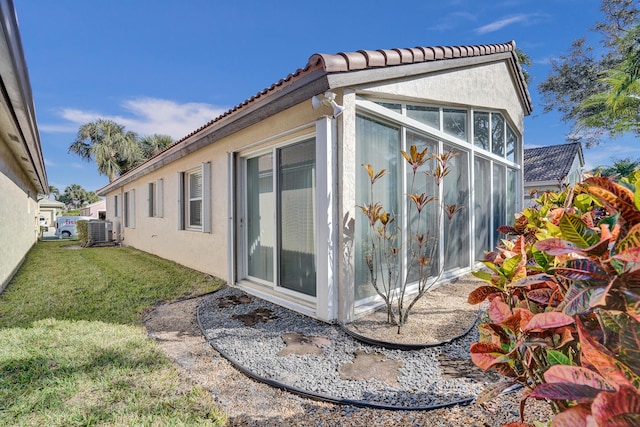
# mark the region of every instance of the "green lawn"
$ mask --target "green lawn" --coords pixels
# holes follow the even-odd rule
[[[67,426],[108,425],[128,426],[185,425],[224,425],[225,415],[216,410],[214,399],[209,393],[179,377],[176,369],[147,335],[141,320],[144,312],[155,303],[206,293],[217,289],[221,283],[213,278],[151,255],[129,248],[106,248],[66,249],[73,241],[46,241],[38,243],[29,253],[22,267],[0,297],[0,425]]]

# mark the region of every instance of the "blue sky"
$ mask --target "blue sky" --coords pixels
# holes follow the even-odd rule
[[[547,78],[550,69],[549,61],[567,52],[572,41],[583,36],[594,37],[589,30],[601,17],[599,0],[449,0],[289,1],[129,0],[94,1],[80,0],[14,0],[30,76],[49,183],[62,190],[74,182],[89,190],[96,190],[108,183],[107,178],[98,174],[94,163],[85,162],[67,150],[81,124],[101,118],[111,119],[142,135],[160,133],[179,139],[223,112],[304,66],[311,54],[374,49],[423,46],[501,43],[512,40],[532,58],[534,64],[528,69],[533,79],[530,88],[535,110],[525,123],[525,146],[532,147],[564,143],[568,128],[555,113],[544,114],[536,86]],[[612,158],[640,157],[640,146],[630,136],[584,152],[588,167],[612,163]]]

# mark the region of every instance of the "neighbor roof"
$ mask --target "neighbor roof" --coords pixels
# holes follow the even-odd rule
[[[485,45],[420,47],[373,50],[360,50],[356,52],[340,52],[336,54],[315,54],[310,57],[305,67],[299,69],[202,126],[145,162],[96,192],[102,195],[182,156],[182,148],[188,145],[191,152],[258,122],[270,116],[307,100],[313,96],[334,88],[396,78],[502,60],[507,60],[513,73],[519,96],[526,114],[532,112],[532,101],[516,53],[515,41],[505,43]]]
[[[578,142],[572,143],[534,148],[524,150],[524,183],[540,181],[555,181],[560,182],[566,177],[570,170],[576,155],[578,155],[580,160],[580,164],[584,166],[584,161],[581,144]]]

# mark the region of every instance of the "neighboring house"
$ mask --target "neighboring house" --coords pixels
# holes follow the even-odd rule
[[[101,200],[101,201],[90,204],[81,208],[80,209],[80,216],[89,216],[97,219],[106,220],[106,200]]]
[[[580,142],[526,149],[524,151],[524,190],[525,206],[531,206],[535,204],[534,199],[539,194],[545,191],[557,191],[581,181],[584,170],[584,157]]]
[[[38,194],[48,194],[48,184],[34,108],[28,72],[20,37],[16,14],[11,0],[0,0],[0,191],[2,201],[0,208],[0,291],[5,287],[23,261],[26,254],[37,241],[39,230]]]
[[[48,227],[53,227],[57,218],[66,210],[66,205],[63,203],[53,199],[45,198],[38,201],[40,216],[45,218]]]
[[[522,202],[522,139],[525,116],[531,112],[531,101],[516,54],[514,42],[496,45],[413,48],[311,55],[307,65],[201,127],[154,157],[97,191],[107,198],[107,218],[114,221],[114,232],[124,243],[213,275],[226,277],[229,285],[322,320],[348,322],[380,302],[371,286],[363,251],[367,223],[358,206],[367,203],[370,181],[361,163],[388,170],[374,196],[399,215],[398,224],[406,224],[407,173],[400,151],[412,145],[440,152],[451,149],[458,153],[443,184],[441,200],[463,206],[447,234],[441,225],[432,226],[440,241],[448,240],[448,254],[441,250],[436,254],[449,279],[469,272],[486,249],[491,249],[499,236],[493,231],[512,217]]]

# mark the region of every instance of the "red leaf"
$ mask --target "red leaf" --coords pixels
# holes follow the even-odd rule
[[[525,331],[529,331],[537,329],[553,329],[569,325],[574,323],[574,318],[563,313],[559,312],[545,312],[536,314],[532,318],[523,329]]]
[[[572,315],[581,314],[590,310],[591,308],[589,304],[592,295],[597,288],[598,287],[590,287],[586,282],[577,281],[572,284],[565,296],[563,303],[561,304],[562,310],[565,314]]]
[[[633,387],[622,386],[617,392],[613,393],[604,392],[599,394],[592,403],[591,410],[599,426],[605,426],[620,427],[625,426],[632,427],[640,424],[640,396]]]
[[[620,341],[621,345],[620,352],[620,358],[636,375],[640,375],[640,323],[634,318],[629,318],[627,323],[622,328],[620,332]]]
[[[534,245],[537,250],[544,252],[549,255],[556,256],[558,255],[574,253],[583,254],[582,250],[572,243],[562,239],[556,238],[551,238],[539,241]]]
[[[531,300],[535,302],[543,305],[547,305],[550,301],[551,297],[555,291],[549,288],[543,288],[541,289],[535,289],[531,291],[527,292],[527,297]],[[557,303],[557,298],[556,301]]]
[[[487,297],[496,293],[500,292],[500,289],[493,286],[485,285],[486,286],[481,286],[475,289],[469,294],[468,299],[468,303],[473,305],[478,304],[484,301]]]
[[[488,312],[491,320],[496,323],[502,323],[505,319],[509,317],[513,314],[509,306],[498,298],[495,298],[491,300]]]
[[[547,383],[538,385],[531,393],[530,396],[539,399],[566,400],[575,401],[579,403],[588,403],[594,400],[601,390],[585,385],[578,385],[570,383]]]
[[[631,386],[631,382],[626,375],[633,376],[635,375],[610,353],[608,349],[594,339],[578,318],[576,322],[581,348],[581,360],[583,366],[592,366],[600,375],[608,380],[614,387],[625,386],[623,385]]]
[[[592,184],[586,186],[587,191],[598,199],[606,206],[610,209],[619,210],[623,219],[631,226],[640,223],[640,212],[635,208],[634,197],[634,193],[630,190],[604,177],[591,177],[583,181],[586,184]]]
[[[470,347],[471,359],[475,365],[484,370],[489,370],[492,366],[503,363],[508,362],[509,358],[502,349],[501,346],[485,342],[475,342]]]
[[[591,409],[589,404],[579,404],[560,413],[555,416],[552,423],[553,427],[588,427],[588,418],[591,414]]]
[[[597,263],[589,259],[576,259],[567,261],[563,266],[554,268],[551,269],[554,274],[572,280],[587,280],[608,283],[610,278],[606,271]]]
[[[613,256],[612,258],[627,262],[640,263],[640,247],[634,247],[619,253]]]
[[[553,278],[554,277],[544,273],[540,274],[530,275],[518,280],[511,283],[510,286],[515,287],[524,287],[536,284],[546,284],[551,287],[555,287],[555,283]]]
[[[564,365],[552,365],[544,374],[544,378],[547,383],[566,383],[580,385],[585,385],[603,391],[614,391],[616,388],[611,385],[600,375],[598,373],[584,367]]]
[[[571,328],[567,327],[558,329],[554,335],[554,341],[555,349],[561,348],[568,343],[575,341]]]

